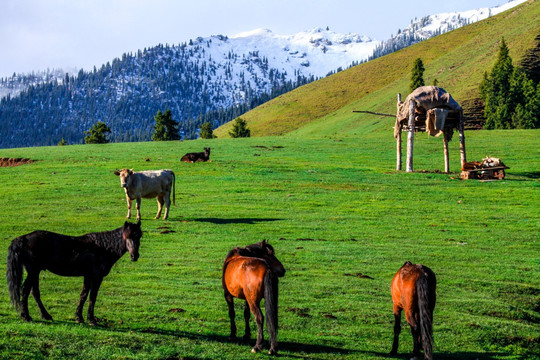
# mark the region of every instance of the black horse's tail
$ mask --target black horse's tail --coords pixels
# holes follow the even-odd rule
[[[265,307],[265,311],[268,333],[269,331],[270,347],[270,351],[277,352],[277,338],[278,316],[278,278],[276,274],[272,271],[267,271],[264,277],[264,289]]]
[[[24,244],[24,237],[19,237],[14,239],[8,249],[7,266],[6,279],[7,277],[8,289],[10,294],[11,302],[16,309],[19,310],[21,305],[20,297],[23,273],[23,265],[21,257]]]
[[[418,295],[419,319],[422,347],[424,351],[424,355],[426,359],[432,359],[433,329],[432,320],[433,322],[432,306],[431,302],[434,301],[433,296],[435,294],[430,294],[430,285],[428,281],[428,275],[424,272],[418,279],[416,286]]]

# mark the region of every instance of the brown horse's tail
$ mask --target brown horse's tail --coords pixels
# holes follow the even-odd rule
[[[21,257],[24,246],[24,237],[19,237],[14,239],[8,249],[7,266],[7,270],[6,275],[11,302],[16,309],[19,310],[21,305],[20,297],[23,273],[23,265]]]
[[[424,351],[424,355],[426,359],[432,359],[433,329],[432,323],[433,319],[434,294],[431,294],[430,283],[429,285],[428,279],[429,275],[424,272],[418,279],[416,286],[418,295],[419,319],[422,347]]]
[[[270,351],[277,352],[277,338],[278,316],[278,278],[276,274],[272,271],[268,270],[264,277],[264,288],[265,308],[265,312],[270,342]]]

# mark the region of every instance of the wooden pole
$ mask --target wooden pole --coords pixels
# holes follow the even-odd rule
[[[413,170],[413,154],[414,132],[415,110],[416,104],[415,100],[411,99],[410,102],[409,114],[408,127],[407,152],[406,171],[411,173]]]
[[[401,134],[402,128],[401,123],[395,125],[398,126],[397,143],[397,150],[396,169],[398,171],[402,170],[402,141]],[[397,113],[396,118],[400,117],[399,116],[399,107],[401,103],[401,93],[397,93]]]
[[[466,164],[466,152],[465,145],[464,124],[464,120],[462,112],[460,114],[459,130],[460,148],[461,162],[461,166],[463,169],[465,162]]]
[[[449,155],[448,142],[448,138],[446,132],[443,133],[444,152],[445,169],[445,173],[449,173]]]

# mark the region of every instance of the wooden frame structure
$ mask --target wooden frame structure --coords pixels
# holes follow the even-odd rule
[[[463,110],[459,105],[444,89],[433,86],[424,86],[417,89],[408,96],[404,103],[401,100],[401,94],[398,94],[396,122],[394,130],[394,134],[397,144],[397,149],[396,170],[402,170],[402,131],[407,131],[407,148],[406,171],[413,172],[413,159],[414,137],[415,131],[429,131],[431,135],[438,136],[443,134],[445,173],[450,172],[448,143],[452,138],[454,130],[458,130],[459,134],[460,147],[461,167],[465,164],[466,160]],[[440,128],[434,127],[434,119],[436,119]]]

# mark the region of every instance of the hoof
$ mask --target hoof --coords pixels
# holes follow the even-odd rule
[[[261,347],[256,346],[252,348],[251,352],[253,353],[257,353],[261,351]]]
[[[270,349],[268,353],[268,354],[273,356],[277,356],[278,354],[277,350],[274,349]]]
[[[245,334],[242,339],[244,340],[242,341],[249,341],[251,338],[250,334]]]
[[[395,356],[396,354],[397,356],[397,351],[391,350],[393,351],[390,351],[389,355]]]
[[[81,317],[76,317],[75,321],[80,324],[84,323],[84,319]]]
[[[30,322],[32,321],[32,317],[28,314],[21,314],[20,317],[25,321]]]
[[[53,321],[53,319],[51,315],[50,314],[46,314],[41,316],[43,320]]]

